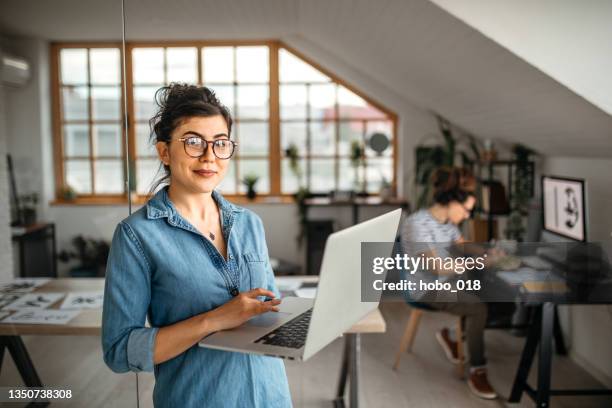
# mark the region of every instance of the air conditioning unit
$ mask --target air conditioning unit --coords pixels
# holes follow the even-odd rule
[[[31,77],[31,67],[29,62],[23,58],[8,54],[0,51],[0,74],[2,85],[16,87],[20,87],[25,85]]]

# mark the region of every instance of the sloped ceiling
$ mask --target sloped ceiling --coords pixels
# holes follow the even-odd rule
[[[292,38],[302,38],[326,51],[400,95],[409,103],[441,114],[468,131],[482,138],[524,143],[547,155],[601,157],[612,157],[612,117],[507,50],[427,0],[270,0],[262,1],[238,0],[181,0],[170,2],[159,0],[126,0],[126,33],[129,40],[190,39],[280,39],[291,43]],[[121,2],[99,2],[91,0],[56,0],[41,2],[34,0],[5,0],[0,3],[0,25],[9,33],[47,38],[55,41],[117,39],[121,37]],[[324,67],[326,61],[317,61]]]

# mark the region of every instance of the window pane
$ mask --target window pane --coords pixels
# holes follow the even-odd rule
[[[91,80],[91,84],[107,84],[116,85],[120,84],[120,56],[119,49],[113,48],[90,49],[90,58]]]
[[[197,48],[193,47],[188,47],[184,48],[169,48],[166,50],[167,66],[167,82],[186,82],[192,84],[198,83],[197,72]]]
[[[119,120],[121,111],[120,104],[120,87],[92,87],[92,114],[94,120]]]
[[[262,82],[266,83],[269,82],[269,54],[267,46],[242,46],[236,48],[236,64],[237,82]]]
[[[269,151],[269,135],[268,124],[267,122],[259,123],[240,122],[237,126],[237,132],[236,134],[239,145],[237,148],[240,155],[268,155]]]
[[[296,146],[298,150],[298,155],[302,156],[307,154],[306,139],[306,128],[307,124],[303,122],[281,122],[281,147],[283,151],[284,156],[284,151],[292,144]]]
[[[88,120],[88,87],[62,87],[62,98],[63,120]]]
[[[393,149],[392,143],[393,133],[392,131],[393,127],[392,121],[368,121],[366,126],[368,142],[372,135],[376,133],[381,133],[388,137],[389,142],[389,146],[382,152],[381,156],[386,157],[392,157]],[[374,157],[379,155],[367,145],[366,152],[367,157]]]
[[[155,93],[160,88],[156,86],[154,87],[134,87],[134,106],[135,116],[136,120],[149,120],[155,113],[158,108],[155,102]]]
[[[259,119],[268,119],[269,103],[269,89],[267,85],[244,85],[237,88],[237,110],[236,114],[238,118]]]
[[[122,153],[122,149],[121,126],[117,124],[117,125],[93,125],[94,153],[95,156],[112,156],[121,157]]]
[[[336,84],[327,84],[325,85],[312,85],[309,90],[310,94],[310,114],[312,119],[331,119],[335,118],[335,92]]]
[[[220,102],[228,108],[232,114],[234,114],[235,108],[234,86],[230,85],[215,85],[210,87],[215,93]]]
[[[363,137],[364,125],[362,121],[347,121],[343,122],[339,122],[339,155],[344,156],[351,156],[351,144],[353,141],[357,141],[363,146]]]
[[[63,129],[64,149],[64,157],[89,156],[89,138],[88,125],[82,125],[64,125]]]
[[[360,166],[356,169],[352,164],[350,160],[351,159],[343,158],[339,160],[339,190],[345,190],[362,191],[362,184],[363,166]]]
[[[105,194],[119,194],[124,192],[123,167],[123,162],[120,160],[97,160],[94,162],[95,172],[95,189],[96,193]]]
[[[202,51],[204,83],[229,83],[234,82],[234,64],[233,47],[204,47]]]
[[[333,155],[335,151],[335,122],[331,121],[327,121],[323,122],[310,122],[310,155]]]
[[[224,194],[236,194],[236,168],[237,162],[233,161],[230,161],[226,174],[222,181],[217,188]]]
[[[330,82],[330,78],[323,74],[318,70],[284,49],[279,49],[279,76],[281,82]]]
[[[65,163],[65,171],[66,173],[65,178],[67,185],[80,194],[92,194],[90,161],[86,160],[67,160]]]
[[[312,159],[310,169],[311,173],[310,180],[310,189],[314,192],[326,193],[334,189],[334,163],[333,159]]]
[[[369,104],[362,98],[356,94],[342,86],[338,86],[338,93],[339,115],[343,118],[353,118],[357,119],[364,118],[378,118],[382,119],[387,118],[385,114]]]
[[[132,52],[133,78],[133,82],[136,84],[163,84],[164,82],[163,61],[163,48],[135,48]]]
[[[151,132],[150,127],[148,123],[137,123],[136,126],[136,156],[141,157],[152,156],[157,157],[157,152],[154,145],[154,140],[151,140]]]
[[[367,184],[367,191],[373,193],[379,193],[382,187],[383,180],[388,183],[391,183],[393,176],[393,166],[391,158],[376,158],[368,160],[368,164],[366,172]]]
[[[281,119],[305,119],[307,114],[307,109],[306,105],[307,97],[307,89],[305,85],[280,85],[280,113]]]
[[[160,161],[156,159],[138,159],[136,162],[136,169],[137,193],[142,194],[148,194],[154,182],[163,176],[164,172],[163,168],[160,169]]]
[[[282,162],[281,174],[282,184],[282,193],[296,193],[300,184],[305,187],[306,179],[305,175],[306,171],[306,160],[302,159],[298,160],[298,174],[295,173],[293,169],[290,168],[290,161],[287,159],[283,159]],[[300,173],[301,175],[301,184],[300,181]]]
[[[88,82],[87,77],[88,76],[87,69],[87,49],[62,49],[60,53],[61,79],[63,84],[85,84]]]
[[[238,161],[240,178],[240,192],[245,192],[248,190],[242,182],[247,175],[255,175],[260,177],[255,187],[256,192],[263,194],[269,193],[269,164],[267,158],[262,160],[242,160]]]

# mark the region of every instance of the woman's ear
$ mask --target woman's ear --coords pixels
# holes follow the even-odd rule
[[[165,142],[161,141],[156,143],[156,147],[158,154],[159,158],[164,165],[168,166],[170,162],[169,147],[169,145]]]

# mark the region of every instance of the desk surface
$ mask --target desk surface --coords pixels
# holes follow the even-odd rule
[[[82,311],[66,325],[19,324],[0,324],[0,335],[101,335],[101,327],[102,309],[96,309]],[[53,279],[33,292],[59,292],[66,293],[71,292],[102,291],[104,287],[104,278],[62,278]],[[381,333],[386,331],[386,322],[378,309],[370,313],[349,329],[348,333]],[[292,277],[283,277],[283,279],[293,279],[305,282],[318,282],[318,276],[294,276]],[[52,305],[51,309],[58,309],[63,299]]]

